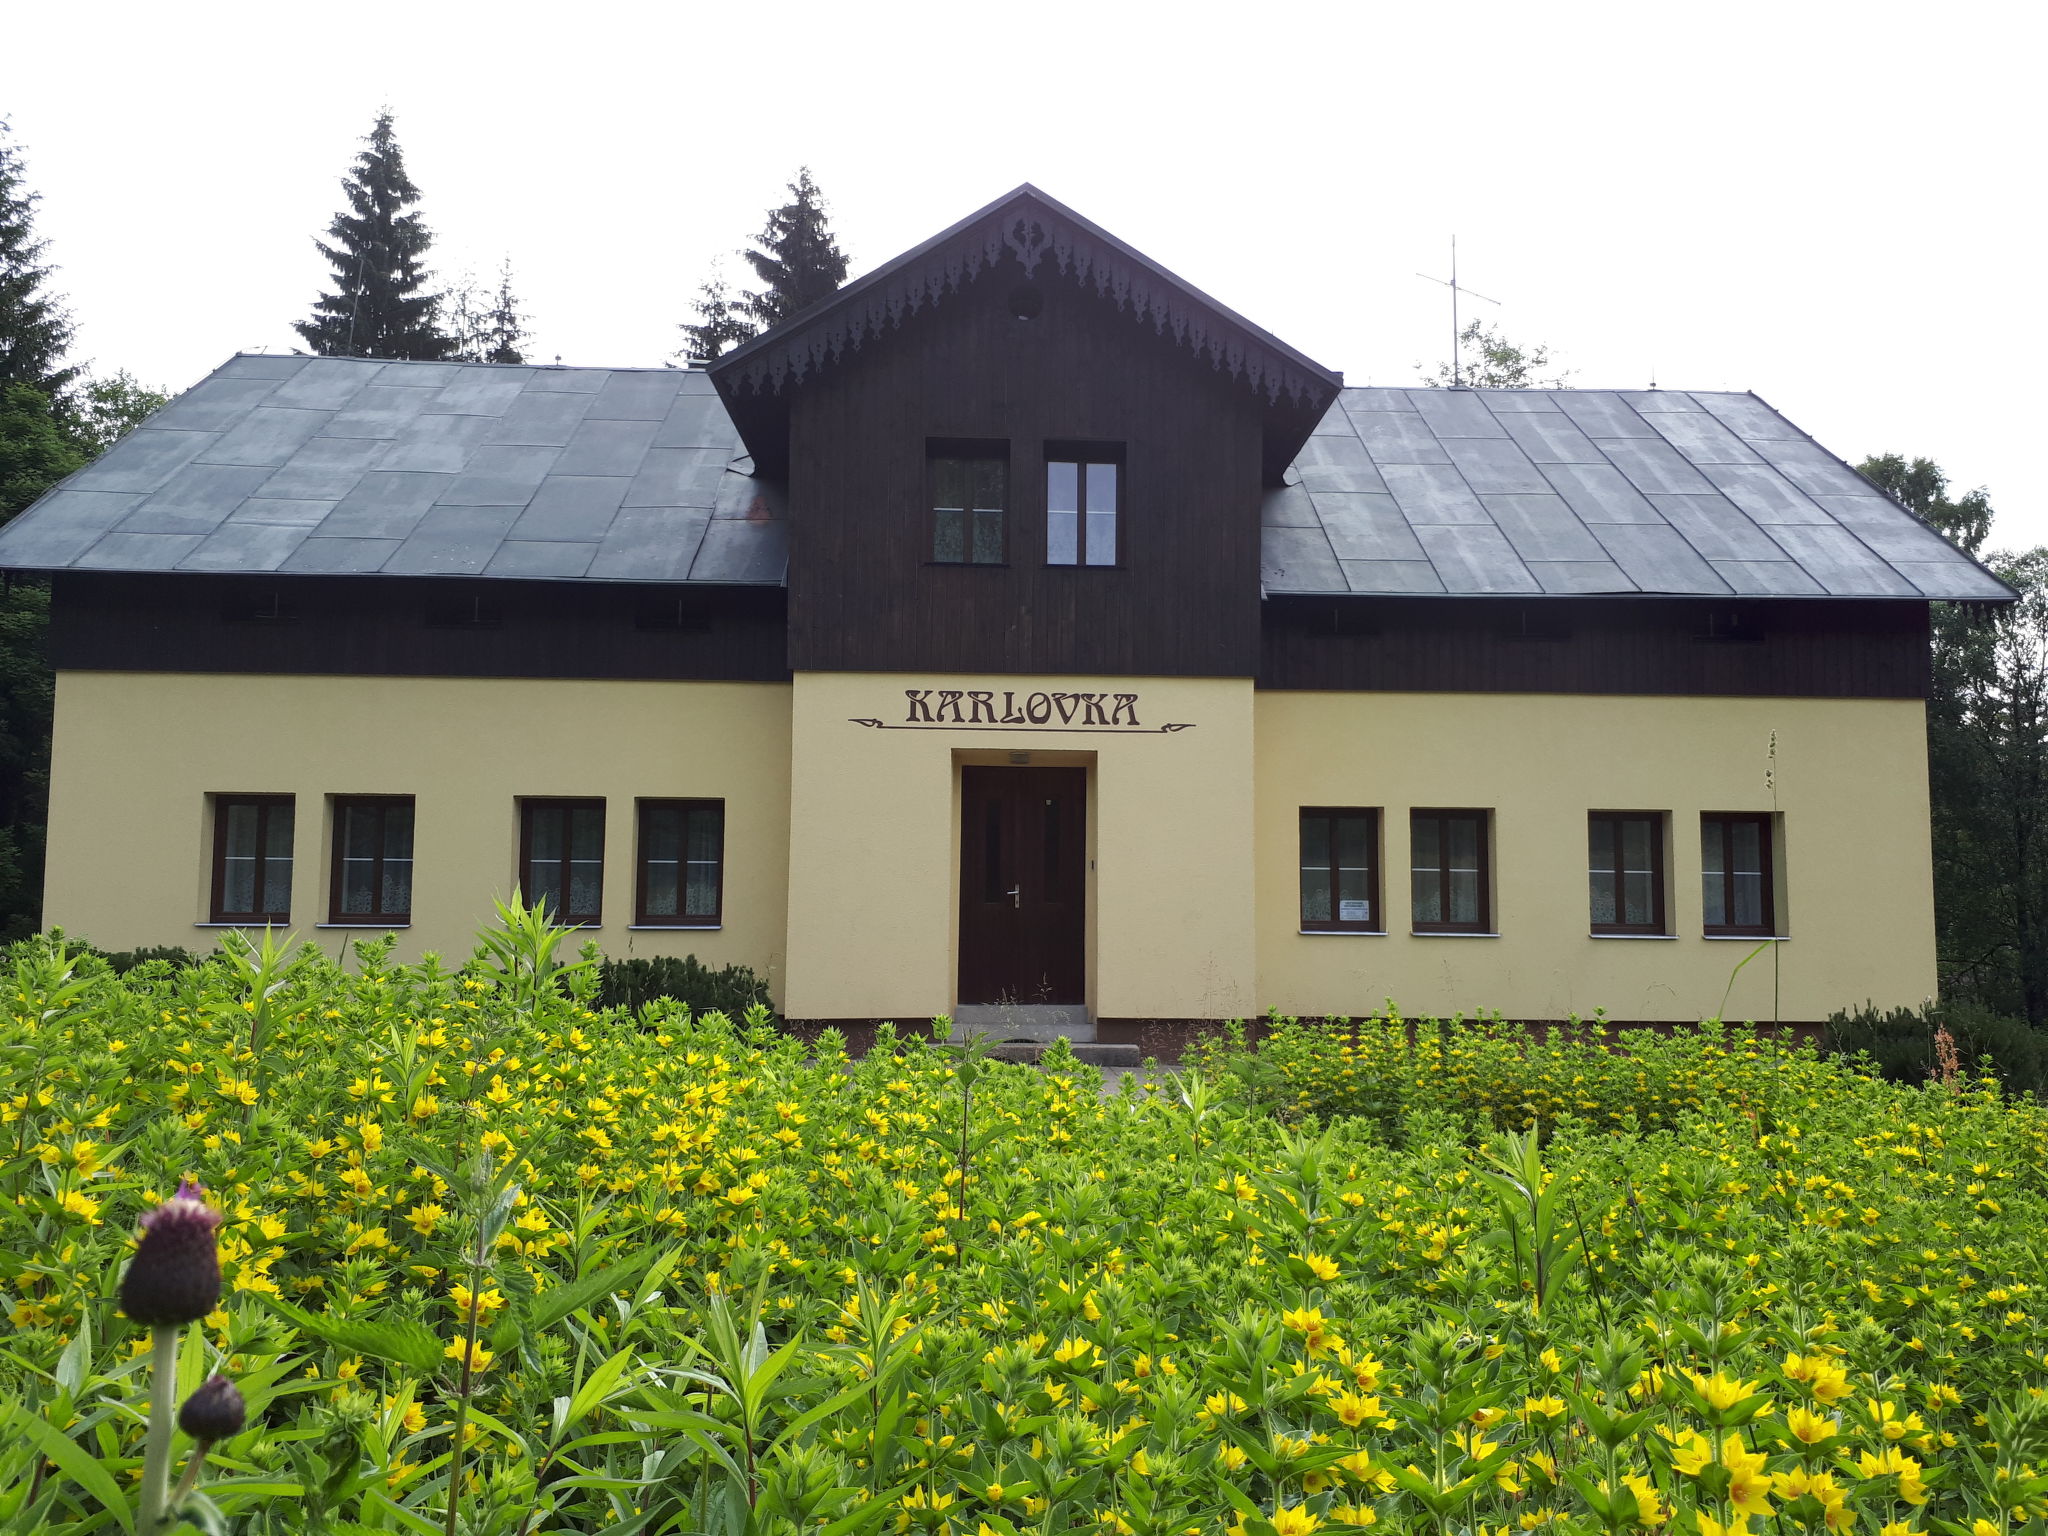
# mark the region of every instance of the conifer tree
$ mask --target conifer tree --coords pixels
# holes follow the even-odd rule
[[[495,291],[483,291],[467,280],[451,299],[450,328],[455,344],[451,356],[460,361],[502,364],[521,364],[525,359],[521,344],[530,339],[525,312],[520,308],[512,287],[512,269],[509,257],[503,261]]]
[[[741,252],[760,281],[760,288],[735,294],[717,273],[700,288],[696,306],[698,321],[681,325],[686,340],[680,355],[694,363],[708,362],[739,343],[821,301],[844,283],[849,265],[829,227],[825,203],[807,167],[800,167],[796,179],[787,186],[793,200],[769,211],[763,231],[753,239],[754,248]]]
[[[70,313],[43,288],[53,268],[41,261],[47,242],[36,238],[32,219],[40,195],[27,189],[21,153],[10,141],[9,124],[0,118],[0,386],[25,385],[40,392],[59,408],[81,369],[61,365],[74,331]]]
[[[793,201],[769,211],[766,227],[754,241],[757,248],[742,252],[763,286],[746,297],[746,313],[763,329],[789,318],[825,298],[844,283],[849,265],[828,226],[824,201],[806,166],[799,168],[796,180],[787,185]]]
[[[400,360],[439,360],[448,357],[456,344],[438,325],[439,295],[422,291],[430,275],[423,261],[433,237],[417,212],[408,212],[421,193],[406,173],[389,111],[381,112],[343,185],[351,211],[338,212],[327,233],[335,243],[314,242],[334,268],[333,291],[317,298],[312,319],[293,324],[314,353]]]

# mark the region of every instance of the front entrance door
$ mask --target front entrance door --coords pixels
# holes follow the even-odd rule
[[[1076,1004],[1084,1002],[1084,890],[1086,768],[963,766],[962,771],[962,838],[959,1003]]]

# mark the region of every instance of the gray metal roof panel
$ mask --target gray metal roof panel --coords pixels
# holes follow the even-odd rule
[[[1542,588],[1498,527],[1464,524],[1424,526],[1415,533],[1448,591],[1479,594],[1538,592]]]
[[[1348,586],[1338,589],[1358,593],[1428,595],[1443,594],[1446,590],[1443,577],[1429,560],[1372,560],[1343,562],[1343,570]]]
[[[1311,593],[1338,593],[1352,590],[1332,550],[1329,539],[1319,521],[1312,527],[1277,526],[1264,529],[1261,542],[1261,581],[1268,591]]]
[[[1635,593],[1638,589],[1615,562],[1605,559],[1590,560],[1528,560],[1528,567],[1546,594],[1598,595]]]
[[[1498,439],[1455,439],[1446,443],[1446,448],[1471,490],[1479,494],[1545,494],[1552,491],[1551,485],[1520,444],[1505,437]]]
[[[229,572],[244,571],[275,571],[307,537],[307,528],[278,524],[238,523],[230,519],[205,538],[179,562],[179,570]]]
[[[712,381],[700,371],[434,364],[252,355],[235,357],[0,531],[0,566],[504,575],[777,583],[787,568],[784,487],[755,477]],[[1498,391],[1349,388],[1324,415],[1283,488],[1265,494],[1263,579],[1269,592],[1673,592],[2007,599],[2011,591],[1754,396],[1721,392]]]
[[[1416,526],[1444,524],[1485,524],[1490,522],[1485,510],[1456,466],[1448,465],[1389,465],[1382,468],[1383,477],[1405,517]]]
[[[587,573],[596,578],[651,581],[686,581],[712,519],[709,506],[627,506],[614,519]]]
[[[120,524],[122,532],[161,534],[205,534],[225,520],[231,511],[272,477],[269,468],[226,465],[188,464],[173,474],[164,485],[141,502]]]
[[[122,571],[167,571],[173,569],[205,539],[204,533],[160,533],[117,530],[104,536],[73,563],[76,568]]]
[[[1357,560],[1422,559],[1423,551],[1410,526],[1389,494],[1318,493],[1313,500],[1332,550],[1340,561]]]
[[[162,486],[173,474],[221,439],[221,434],[209,431],[185,431],[146,427],[131,433],[122,440],[122,455],[105,454],[65,482],[73,490],[152,492]]]
[[[1697,550],[1673,527],[1636,524],[1604,524],[1592,528],[1596,537],[1614,561],[1642,592],[1664,594],[1726,594],[1730,589]]]
[[[787,574],[787,523],[780,519],[713,518],[706,526],[703,541],[692,564],[689,580],[727,583],[760,584],[782,582]]]

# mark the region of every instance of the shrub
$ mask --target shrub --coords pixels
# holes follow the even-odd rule
[[[650,1001],[666,998],[685,1004],[695,1016],[719,1011],[737,1023],[752,1006],[772,1007],[768,984],[749,967],[737,963],[713,970],[694,957],[663,957],[606,961],[601,966],[600,1000],[604,1006],[637,1010]]]
[[[1368,1018],[1309,1020],[1273,1015],[1255,1047],[1240,1025],[1189,1050],[1188,1062],[1240,1102],[1284,1118],[1348,1116],[1369,1119],[1391,1141],[1406,1144],[1408,1120],[1420,1112],[1435,1126],[1443,1116],[1491,1130],[1523,1130],[1572,1118],[1606,1129],[1670,1129],[1704,1107],[1726,1105],[1754,1111],[1809,1088],[1822,1071],[1813,1046],[1750,1026],[1708,1022],[1670,1032],[1645,1027],[1613,1031],[1597,1020],[1537,1030],[1497,1018],[1407,1019],[1391,1007]]]
[[[1845,1058],[1867,1053],[1877,1072],[1889,1082],[1919,1084],[1937,1075],[1936,1032],[1945,1024],[1954,1039],[1962,1067],[1973,1068],[1984,1058],[2009,1092],[2041,1092],[2048,1087],[2048,1038],[2023,1021],[1974,1004],[1926,1005],[1919,1009],[1881,1009],[1867,1002],[1861,1009],[1833,1013],[1827,1025],[1827,1051]]]
[[[155,961],[165,962],[173,970],[187,969],[200,964],[203,957],[191,950],[176,946],[154,946],[122,951],[108,951],[95,949],[91,951],[105,960],[115,975],[122,976],[142,965]]]

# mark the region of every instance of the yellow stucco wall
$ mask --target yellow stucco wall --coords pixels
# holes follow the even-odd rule
[[[1034,764],[1089,764],[1091,771],[1088,1002],[1097,1017],[1228,1018],[1254,1010],[1251,683],[1242,679],[947,677],[908,674],[802,673],[794,681],[787,1012],[792,1016],[915,1019],[950,1010],[956,1001],[955,937],[958,903],[958,772],[960,761],[1008,761],[1010,751],[1031,751]],[[881,729],[852,723],[864,718],[906,725],[906,689],[991,689],[1024,698],[1033,690],[1136,692],[1143,733],[1031,729]],[[1192,728],[1163,734],[1149,728],[1184,723]]]
[[[1726,1003],[1728,1017],[1813,1021],[1854,1003],[1917,1004],[1936,990],[1923,709],[1919,701],[1260,692],[1256,699],[1259,1003],[1299,1014],[1358,1014],[1391,997],[1410,1012],[1493,1009],[1512,1017],[1559,1018],[1604,1007],[1614,1019],[1693,1020],[1719,1011],[1734,968],[1756,943],[1701,938],[1699,815],[1710,811],[1781,812],[1779,931],[1790,938],[1743,968]],[[1496,938],[1412,937],[1408,932],[1408,819],[1410,807],[1492,808]],[[1295,820],[1300,806],[1380,807],[1387,937],[1300,934]],[[1589,937],[1586,812],[1597,809],[1667,811],[1670,940]],[[1765,782],[1774,731],[1776,801]]]
[[[494,898],[512,890],[518,853],[518,796],[604,797],[607,809],[602,945],[613,956],[694,953],[710,965],[742,961],[780,986],[786,901],[790,686],[782,684],[62,672],[58,674],[45,920],[109,948],[170,944],[208,948],[214,934],[194,925],[209,915],[210,792],[295,794],[294,929],[332,951],[353,934],[313,926],[327,916],[330,795],[407,793],[416,797],[414,924],[401,935],[400,953],[466,958]],[[726,800],[724,919],[718,931],[631,931],[636,797],[712,797]]]

